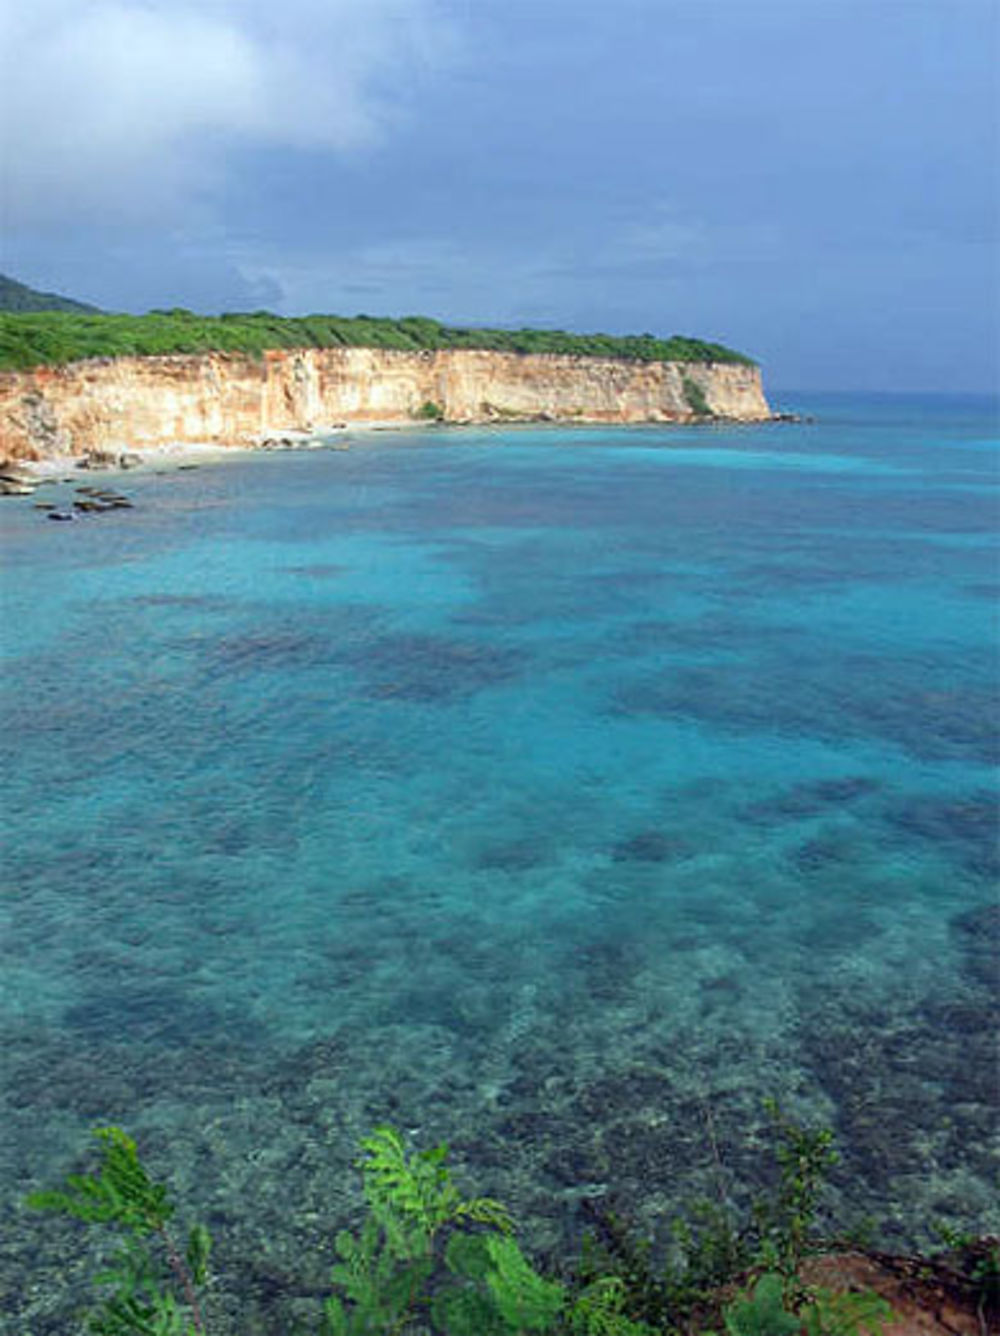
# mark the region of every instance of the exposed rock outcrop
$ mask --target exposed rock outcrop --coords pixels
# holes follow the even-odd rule
[[[533,355],[470,350],[403,352],[361,348],[272,350],[259,357],[218,353],[86,360],[62,366],[0,373],[0,457],[34,459],[152,447],[169,443],[255,444],[273,433],[321,430],[334,423],[394,421],[432,415],[453,422],[532,420],[625,423],[693,420],[691,384],[697,386],[712,415],[749,422],[770,417],[757,367],[748,364],[644,362],[561,355]]]

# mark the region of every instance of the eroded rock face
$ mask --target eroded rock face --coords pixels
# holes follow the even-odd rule
[[[742,364],[652,363],[558,355],[527,355],[469,350],[410,352],[343,348],[269,351],[260,358],[239,354],[209,354],[86,360],[64,366],[0,373],[0,457],[35,459],[180,443],[253,444],[274,433],[320,429],[336,423],[411,420],[430,404],[448,422],[531,420],[623,423],[692,420],[685,380],[697,385],[713,415],[749,422],[770,417],[757,367]]]

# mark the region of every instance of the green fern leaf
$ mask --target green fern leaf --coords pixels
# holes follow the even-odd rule
[[[506,1234],[485,1237],[492,1267],[486,1278],[490,1293],[501,1316],[515,1332],[550,1330],[565,1306],[565,1292],[561,1285],[545,1280],[528,1263],[515,1240]]]
[[[492,1266],[492,1262],[486,1239],[483,1235],[460,1233],[456,1232],[449,1238],[445,1251],[445,1263],[452,1273],[468,1280],[481,1281],[485,1279]]]
[[[117,1127],[96,1129],[95,1134],[103,1143],[103,1157],[96,1176],[68,1175],[65,1190],[45,1191],[28,1195],[27,1204],[34,1209],[68,1215],[88,1223],[113,1223],[141,1234],[164,1228],[172,1213],[165,1186],[151,1181],[139,1159],[135,1142]]]
[[[444,1224],[455,1217],[463,1203],[444,1162],[448,1152],[447,1146],[443,1145],[408,1156],[402,1137],[394,1128],[379,1127],[361,1143],[367,1155],[360,1163],[366,1196],[373,1210],[381,1213],[383,1226],[403,1252],[421,1251],[422,1243],[413,1231],[423,1234],[423,1246],[429,1244],[430,1237]]]
[[[33,1208],[67,1215],[87,1223],[107,1224],[122,1231],[117,1248],[105,1268],[95,1276],[96,1283],[109,1290],[88,1320],[88,1329],[98,1336],[198,1336],[204,1327],[192,1288],[206,1281],[210,1236],[204,1227],[196,1226],[189,1236],[186,1259],[179,1255],[165,1228],[173,1212],[166,1186],[152,1180],[139,1159],[136,1143],[118,1127],[97,1128],[95,1135],[102,1144],[102,1158],[94,1175],[67,1175],[63,1189],[32,1194],[27,1203]],[[150,1251],[149,1235],[159,1234],[162,1254]],[[190,1310],[175,1297],[173,1286],[193,1301]]]
[[[782,1276],[769,1272],[760,1278],[752,1294],[748,1292],[727,1308],[724,1314],[727,1336],[797,1336],[801,1329],[800,1319],[787,1311],[784,1306],[784,1290]]]
[[[488,1298],[477,1290],[468,1288],[454,1288],[445,1291],[435,1297],[431,1305],[431,1318],[435,1331],[447,1332],[447,1336],[510,1336],[510,1329]]]
[[[644,1323],[631,1321],[623,1311],[628,1297],[627,1288],[620,1277],[603,1277],[587,1287],[577,1298],[571,1311],[570,1322],[572,1330],[580,1336],[655,1336],[654,1330]]]
[[[190,1229],[186,1254],[186,1261],[194,1285],[202,1285],[206,1283],[208,1278],[208,1264],[211,1247],[211,1237],[208,1230],[203,1225],[195,1225]]]
[[[350,1330],[347,1317],[342,1304],[335,1295],[327,1298],[324,1304],[324,1326],[322,1336],[349,1336]]]
[[[376,1217],[369,1216],[358,1238],[343,1230],[336,1237],[336,1249],[342,1260],[331,1268],[331,1278],[352,1306],[346,1311],[338,1299],[330,1300],[327,1313],[327,1325],[340,1322],[347,1336],[361,1336],[368,1333],[378,1336],[398,1328],[419,1295],[431,1272],[433,1264],[429,1258],[406,1258],[399,1254],[381,1232]]]
[[[464,1202],[460,1202],[454,1211],[452,1218],[457,1221],[468,1220],[497,1229],[503,1233],[511,1233],[515,1225],[510,1212],[506,1206],[492,1198],[478,1198]]]

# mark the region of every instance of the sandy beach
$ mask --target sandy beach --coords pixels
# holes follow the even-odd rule
[[[199,465],[213,463],[236,454],[243,455],[260,447],[249,446],[222,446],[198,443],[172,443],[163,446],[122,453],[129,462],[124,465],[107,464],[93,465],[85,462],[85,456],[61,456],[33,461],[18,460],[4,467],[31,481],[43,482],[55,479],[136,472],[144,472],[173,469],[186,465]]]
[[[0,473],[22,478],[26,484],[41,483],[55,479],[169,471],[181,468],[208,465],[252,453],[316,449],[348,449],[351,437],[387,431],[396,432],[426,429],[427,423],[414,423],[410,418],[377,422],[340,423],[310,432],[288,429],[276,429],[263,433],[257,442],[226,445],[213,442],[170,442],[159,446],[135,448],[125,445],[118,449],[110,449],[98,456],[83,454],[69,454],[34,460],[17,459],[0,462]]]

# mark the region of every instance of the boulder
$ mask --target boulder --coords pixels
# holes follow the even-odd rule
[[[77,462],[77,467],[81,469],[92,470],[114,469],[120,467],[121,452],[111,450],[91,449]]]
[[[36,482],[35,476],[26,469],[13,462],[5,462],[0,465],[0,481],[32,485]]]

